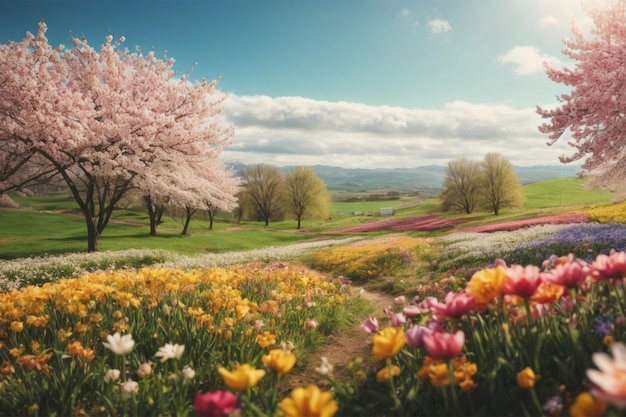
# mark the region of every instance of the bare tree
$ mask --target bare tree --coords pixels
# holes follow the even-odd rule
[[[242,185],[244,193],[252,200],[261,218],[267,227],[272,219],[282,212],[283,202],[284,181],[280,171],[277,167],[265,164],[249,165],[241,171]]]
[[[446,175],[444,183],[444,188],[440,196],[442,210],[447,211],[454,209],[462,211],[467,214],[471,214],[479,202],[480,188],[480,182],[481,166],[480,162],[465,158],[461,158],[449,162],[446,171]]]

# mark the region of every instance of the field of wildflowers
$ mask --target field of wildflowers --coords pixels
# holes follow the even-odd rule
[[[286,255],[293,263],[278,261],[266,252],[245,255],[222,261],[222,267],[207,264],[220,261],[189,257],[176,260],[163,253],[128,253],[129,270],[123,259],[91,261],[108,267],[102,272],[85,260],[53,263],[55,271],[29,282],[27,263],[12,269],[4,263],[2,269],[25,277],[0,295],[0,415],[158,416],[400,416],[473,415],[618,416],[626,410],[626,290],[626,231],[623,224],[573,223],[529,225],[518,230],[460,233],[429,239],[396,235],[372,240],[357,239],[309,246]],[[353,359],[351,380],[334,376],[334,364],[323,358],[316,371],[326,377],[325,383],[279,391],[279,382],[289,373],[298,371],[311,353],[350,319],[357,299],[349,296],[345,286],[373,284],[402,276],[403,290],[386,309],[362,318],[363,335],[370,338],[371,357]],[[454,272],[463,266],[466,276],[456,277]],[[92,267],[94,272],[79,274]]]
[[[626,276],[626,252],[613,252],[609,255],[599,255],[590,263],[571,256],[549,258],[539,267],[532,265],[508,265],[500,259],[493,266],[478,270],[460,291],[449,291],[443,300],[430,297],[412,300],[408,303],[403,299],[387,310],[384,322],[372,316],[363,322],[363,328],[372,334],[372,353],[379,361],[379,370],[371,376],[358,395],[363,406],[358,415],[378,415],[365,410],[386,410],[386,416],[428,415],[593,416],[621,414],[626,406],[626,391],[622,382],[626,376],[625,315],[626,301],[623,281]]]
[[[248,399],[250,410],[261,406],[268,415],[274,415],[278,406],[275,385],[280,376],[295,364],[295,356],[313,349],[345,322],[347,299],[336,286],[315,272],[281,263],[215,268],[185,272],[174,269],[144,269],[137,271],[102,272],[6,292],[0,295],[0,416],[29,415],[163,415],[182,416],[194,414],[194,395],[231,387]],[[213,400],[205,395],[196,400],[202,405]],[[197,415],[219,415],[214,411],[202,413],[196,404]]]
[[[340,230],[339,233],[360,233],[386,231],[423,231],[446,230],[452,228],[461,223],[461,219],[448,218],[432,214],[434,215],[423,215],[411,217],[404,217],[392,218],[368,222],[364,224]]]
[[[590,221],[601,223],[626,223],[626,202],[621,202],[608,205],[604,205],[584,210],[589,215]]]

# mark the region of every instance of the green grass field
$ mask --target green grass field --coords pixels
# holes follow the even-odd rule
[[[181,235],[182,225],[180,219],[165,217],[165,222],[159,227],[157,236],[150,236],[147,215],[141,210],[121,210],[117,212],[99,240],[100,250],[114,251],[134,248],[163,249],[187,254],[202,253],[216,253],[284,245],[318,239],[346,236],[331,233],[337,230],[380,219],[376,216],[354,215],[355,211],[375,213],[382,207],[391,207],[395,209],[395,216],[412,216],[436,212],[438,201],[434,198],[419,202],[416,198],[404,197],[398,200],[342,203],[332,203],[331,218],[323,220],[304,220],[301,231],[296,229],[296,222],[292,220],[271,223],[267,228],[260,222],[242,222],[238,224],[228,217],[223,217],[216,222],[213,230],[208,230],[208,221],[199,216],[191,221],[188,235]],[[14,197],[15,201],[22,205],[23,209],[0,209],[0,259],[10,259],[86,251],[86,227],[81,216],[77,215],[75,204],[70,198],[61,196],[45,197]],[[578,207],[606,203],[610,198],[610,192],[584,189],[582,179],[568,178],[530,184],[523,187],[526,204],[525,210],[503,210],[499,217],[486,212],[476,212],[471,215],[445,215],[463,217],[473,224],[480,224],[561,212]]]

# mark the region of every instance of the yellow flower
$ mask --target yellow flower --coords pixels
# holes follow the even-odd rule
[[[292,353],[287,352],[281,349],[274,349],[269,351],[268,355],[262,356],[262,362],[268,367],[274,370],[278,375],[283,375],[287,373],[292,369],[296,362],[296,356]]]
[[[390,372],[392,376],[396,376],[400,375],[400,369],[398,366],[394,365],[391,368],[391,372],[389,366],[387,366],[378,371],[377,376],[377,380],[380,382],[388,382],[390,377]]]
[[[505,281],[505,270],[501,267],[494,268],[486,268],[475,273],[467,284],[466,289],[467,293],[473,297],[478,304],[488,304],[501,293],[502,287]]]
[[[293,390],[290,397],[284,398],[279,405],[283,413],[287,417],[332,417],[338,411],[338,404],[333,400],[331,392],[325,391],[321,391],[316,385],[310,385],[305,388],[299,387]]]
[[[525,389],[529,389],[534,386],[535,382],[538,378],[530,367],[526,367],[521,371],[517,373],[517,380],[518,386]]]
[[[569,411],[571,417],[592,417],[604,415],[607,408],[607,403],[603,400],[596,398],[588,392],[581,392],[576,398]]]
[[[248,364],[244,364],[242,365],[237,365],[234,371],[229,371],[223,367],[219,367],[218,371],[226,385],[230,388],[240,391],[253,387],[257,384],[260,379],[264,377],[266,371],[253,368]]]
[[[406,340],[403,328],[386,327],[373,337],[373,354],[380,360],[396,355],[402,348],[406,344]]]
[[[263,334],[257,336],[257,342],[259,346],[263,349],[267,347],[276,343],[276,336],[272,334],[268,331],[264,331]]]
[[[19,332],[23,331],[24,325],[21,321],[13,321],[10,326],[10,330],[15,333],[19,333]]]

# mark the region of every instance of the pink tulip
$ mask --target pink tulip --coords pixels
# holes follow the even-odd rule
[[[472,296],[463,291],[459,292],[449,292],[446,296],[443,303],[433,303],[431,306],[432,313],[436,315],[454,319],[459,319],[468,314],[482,310],[485,307],[479,307]]]
[[[416,305],[412,304],[403,308],[403,314],[407,317],[415,317],[422,314],[428,310],[423,310],[423,309]]]
[[[391,325],[394,327],[403,327],[406,322],[406,317],[401,313],[397,313],[392,316],[391,321]]]
[[[541,278],[545,281],[569,288],[576,288],[581,286],[586,280],[589,273],[589,265],[585,262],[571,255],[563,261],[557,264],[547,272],[540,273]]]
[[[236,395],[229,391],[218,390],[213,392],[208,392],[204,394],[196,393],[194,400],[194,407],[196,414],[200,417],[219,417],[226,416],[238,409],[238,400]]]
[[[612,251],[610,255],[599,254],[590,267],[590,275],[597,281],[611,279],[620,279],[626,277],[626,252],[618,252]]]
[[[424,347],[432,358],[436,360],[445,360],[459,355],[463,348],[465,343],[465,337],[463,331],[459,330],[452,334],[444,332],[436,331],[423,336],[423,343]]]
[[[539,268],[533,265],[529,265],[525,267],[518,265],[513,265],[505,269],[505,282],[502,288],[503,294],[515,295],[527,299],[531,297],[542,282],[541,274]]]
[[[376,318],[377,317],[371,316],[363,322],[361,326],[368,333],[373,334],[371,333],[376,333],[378,330],[378,322]]]
[[[426,327],[422,326],[413,326],[405,332],[405,336],[408,346],[414,348],[418,348],[423,346],[423,340],[424,336],[433,332],[432,330]]]

